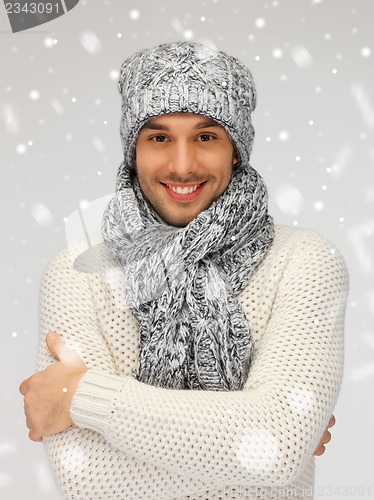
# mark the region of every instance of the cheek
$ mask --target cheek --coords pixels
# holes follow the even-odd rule
[[[153,168],[150,156],[143,148],[142,150],[137,150],[135,163],[137,175],[140,182],[145,182],[152,176],[152,172]]]
[[[221,163],[221,171],[222,177],[227,184],[229,183],[232,175],[233,169],[233,156],[229,154],[226,153],[225,157],[225,161]]]
[[[158,152],[155,154],[154,148],[142,145],[136,149],[136,158],[135,163],[137,170],[138,174],[144,178],[148,178],[154,176],[162,167],[165,163],[165,159],[163,155]]]
[[[230,182],[231,178],[231,169],[227,169],[229,170],[226,170],[224,178],[222,183],[223,191],[227,188]]]

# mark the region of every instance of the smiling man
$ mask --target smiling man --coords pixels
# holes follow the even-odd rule
[[[344,316],[348,284],[345,265],[337,250],[314,232],[275,225],[268,212],[267,191],[263,179],[249,162],[254,136],[251,116],[256,104],[256,93],[251,73],[240,61],[222,52],[193,43],[177,42],[138,52],[123,63],[118,83],[122,99],[121,135],[124,157],[117,174],[116,193],[104,212],[100,242],[82,256],[86,264],[80,268],[70,260],[69,248],[61,252],[48,267],[41,288],[40,314],[41,332],[37,373],[21,384],[30,439],[43,442],[64,498],[146,499],[299,498],[313,497],[314,458],[330,439],[331,414],[338,396],[342,376]]]
[[[183,113],[175,113],[150,119],[141,129],[136,146],[136,167],[137,177],[143,194],[164,221],[175,226],[186,226],[201,212],[209,207],[224,191],[230,182],[233,165],[238,161],[234,148],[224,128],[213,120],[200,115]]]

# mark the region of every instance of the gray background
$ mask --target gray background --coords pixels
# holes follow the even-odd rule
[[[373,31],[374,3],[370,0],[285,0],[125,1],[81,0],[77,7],[62,17],[28,31],[12,35],[4,6],[0,6],[0,41],[1,71],[0,100],[2,257],[1,261],[2,309],[1,350],[0,499],[59,499],[60,495],[54,483],[41,445],[28,441],[18,384],[34,371],[38,333],[37,308],[40,278],[46,264],[66,243],[64,219],[82,203],[96,200],[113,192],[116,171],[121,159],[119,133],[120,99],[116,86],[119,67],[124,58],[139,49],[162,42],[186,39],[200,41],[238,56],[253,71],[258,91],[258,105],[253,117],[256,135],[251,164],[263,175],[269,187],[271,212],[278,223],[311,228],[329,239],[343,253],[350,271],[351,283],[346,322],[346,354],[344,382],[336,411],[337,423],[333,431],[333,440],[324,456],[317,459],[316,498],[374,497],[373,461],[374,297],[374,210],[374,116]]]

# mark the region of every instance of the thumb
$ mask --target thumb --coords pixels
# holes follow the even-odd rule
[[[46,338],[47,346],[53,356],[58,360],[70,365],[79,364],[83,363],[80,358],[78,354],[67,346],[61,338],[56,332],[47,332]]]
[[[46,335],[46,340],[47,346],[52,355],[57,359],[60,360],[61,354],[61,344],[63,344],[63,342],[60,337],[56,332],[48,332]]]

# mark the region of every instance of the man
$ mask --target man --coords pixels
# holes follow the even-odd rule
[[[41,337],[38,366],[41,371],[21,384],[30,439],[43,441],[59,486],[66,498],[168,499],[173,498],[302,498],[313,495],[313,451],[320,455],[329,439],[328,420],[337,399],[342,376],[343,328],[348,276],[341,255],[328,243],[310,231],[275,226],[267,211],[267,191],[261,176],[248,164],[254,136],[251,115],[257,101],[252,75],[237,59],[197,44],[183,42],[163,45],[137,53],[122,64],[118,87],[123,98],[121,128],[124,158],[117,175],[116,195],[105,210],[102,226],[102,241],[71,263],[68,249],[60,253],[48,268],[41,288]]]

